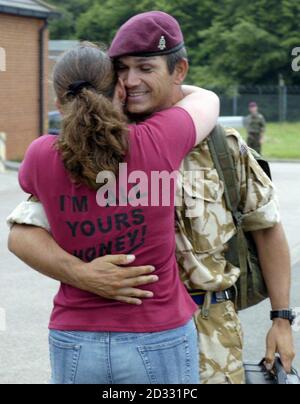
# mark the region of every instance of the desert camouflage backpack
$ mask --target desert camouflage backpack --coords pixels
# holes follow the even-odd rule
[[[225,189],[225,196],[227,208],[232,212],[233,217],[237,230],[237,234],[229,241],[226,259],[233,265],[240,268],[241,275],[237,283],[237,309],[243,310],[261,302],[269,297],[259,261],[258,254],[254,241],[250,233],[245,233],[242,225],[243,215],[239,208],[241,196],[240,195],[240,187],[238,181],[233,157],[230,151],[225,130],[222,126],[218,125],[213,131],[208,139],[208,142],[212,158],[219,176],[224,183]],[[268,162],[259,155],[255,151],[251,150],[255,158],[266,174],[271,178],[271,172]]]

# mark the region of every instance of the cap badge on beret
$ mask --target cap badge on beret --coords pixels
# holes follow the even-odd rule
[[[161,36],[160,41],[158,47],[161,51],[165,50],[167,47],[167,45],[166,40],[164,36]]]

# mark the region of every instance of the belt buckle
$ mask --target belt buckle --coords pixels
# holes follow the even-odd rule
[[[227,290],[219,292],[217,292],[215,294],[217,303],[223,303],[223,302],[231,300],[230,297],[229,291]]]
[[[224,292],[216,292],[215,294],[217,304],[218,303],[223,303],[224,301]]]

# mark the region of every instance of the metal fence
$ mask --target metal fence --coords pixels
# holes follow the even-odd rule
[[[250,102],[255,101],[259,106],[260,111],[262,112],[268,121],[276,122],[293,121],[300,121],[300,87],[294,86],[241,86],[234,91],[235,95],[228,95],[223,90],[213,89],[221,97],[221,116],[246,116],[248,113],[248,106]]]

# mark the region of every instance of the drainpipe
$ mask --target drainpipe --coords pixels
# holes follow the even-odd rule
[[[5,172],[6,154],[6,134],[1,132],[0,133],[0,173],[1,173]],[[1,330],[1,326],[0,328]]]
[[[43,136],[45,128],[44,125],[45,100],[44,93],[45,95],[44,89],[44,85],[45,79],[44,75],[45,69],[45,60],[44,53],[45,49],[44,42],[44,34],[48,27],[48,22],[46,19],[43,24],[43,25],[39,31],[39,136]]]

